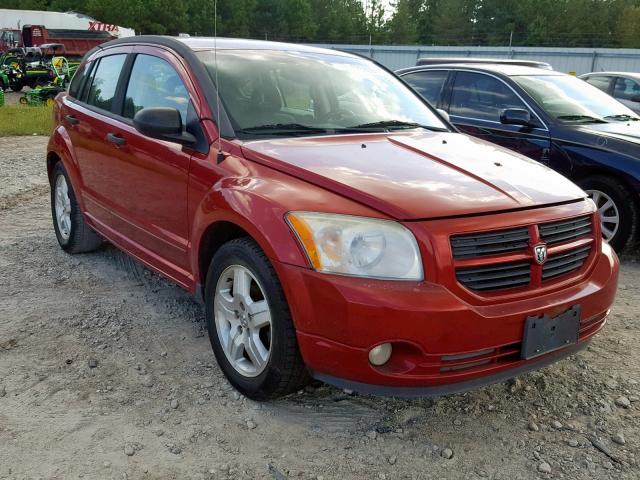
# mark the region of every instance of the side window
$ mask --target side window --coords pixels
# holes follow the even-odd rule
[[[602,76],[593,76],[586,78],[587,83],[588,83],[603,91],[607,92],[611,81],[611,77],[606,76]]]
[[[138,54],[133,66],[126,92],[124,110],[123,115],[128,118],[133,118],[137,112],[144,108],[153,107],[166,107],[178,109],[184,126],[186,124],[189,101],[189,94],[181,78],[172,66],[166,61],[160,58],[149,55]]]
[[[80,93],[80,89],[84,81],[91,69],[91,62],[86,62],[79,67],[75,73],[70,83],[69,88],[69,95],[74,98],[78,98]]]
[[[111,111],[118,81],[126,56],[125,54],[119,54],[102,57],[96,67],[87,96],[86,102],[90,105],[95,106],[104,110]]]
[[[453,92],[449,114],[465,117],[500,122],[500,110],[511,108],[527,109],[526,105],[520,100],[514,92],[498,79],[487,75],[468,72],[457,72]]]
[[[403,79],[433,106],[437,105],[440,99],[441,92],[448,75],[448,71],[440,70],[435,70],[431,71],[425,71],[408,74],[402,77]]]
[[[618,99],[629,100],[640,95],[640,85],[636,82],[630,79],[618,77],[616,80],[614,90],[614,97]]]

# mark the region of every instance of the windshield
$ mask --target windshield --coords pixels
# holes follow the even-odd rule
[[[238,135],[245,138],[266,135],[308,135],[348,133],[363,131],[391,131],[414,128],[426,128],[444,131],[448,129],[426,105],[396,77],[366,60],[347,56],[314,53],[262,50],[219,50],[217,54],[218,78],[222,102]],[[213,51],[197,52],[215,83],[215,63]]]
[[[612,121],[619,121],[638,120],[637,115],[632,111],[612,97],[580,79],[567,75],[541,75],[537,76],[516,76],[510,77],[536,101],[545,112],[561,122],[568,123],[596,123]]]

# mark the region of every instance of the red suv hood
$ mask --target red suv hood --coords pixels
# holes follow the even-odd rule
[[[262,163],[338,193],[398,219],[408,220],[461,215],[522,208],[575,200],[585,196],[581,189],[557,173],[528,158],[493,144],[460,134],[431,132],[419,133],[412,132],[396,134],[350,135],[280,139],[249,142],[243,145],[243,152],[248,159]]]

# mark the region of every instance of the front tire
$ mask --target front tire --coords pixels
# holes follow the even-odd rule
[[[265,400],[277,398],[294,392],[304,387],[310,379],[298,348],[296,333],[285,296],[275,271],[265,254],[253,240],[245,237],[233,240],[223,245],[215,254],[208,270],[205,294],[206,316],[209,336],[214,353],[221,369],[231,384],[244,395],[255,400]]]
[[[63,250],[72,254],[89,252],[98,249],[102,243],[102,238],[92,230],[86,222],[78,204],[70,180],[62,162],[57,162],[53,169],[51,176],[51,206],[54,228],[58,242]]]
[[[629,189],[614,178],[602,175],[593,175],[577,182],[580,187],[585,190],[593,200],[600,213],[602,234],[604,239],[608,242],[615,251],[620,252],[628,245],[630,245],[635,237],[638,225],[638,206],[633,194]]]

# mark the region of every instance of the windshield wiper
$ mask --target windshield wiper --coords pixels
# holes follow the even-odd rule
[[[632,121],[636,121],[640,120],[640,118],[626,114],[618,114],[616,115],[610,115],[603,117],[606,119],[610,119],[623,121],[627,121],[631,120]]]
[[[413,122],[407,122],[399,120],[385,120],[381,121],[361,124],[348,127],[345,127],[346,130],[354,130],[367,131],[381,129],[384,131],[388,131],[394,129],[407,129],[422,128],[435,131],[449,131],[445,128],[436,127],[432,126],[428,126]]]
[[[606,121],[600,118],[595,117],[587,115],[581,115],[575,114],[577,115],[562,115],[555,117],[560,120],[575,121],[581,121],[587,123],[607,123]]]
[[[328,129],[315,127],[294,123],[288,124],[268,124],[244,128],[237,130],[241,133],[263,135],[287,135],[303,133],[303,134],[326,133]]]

